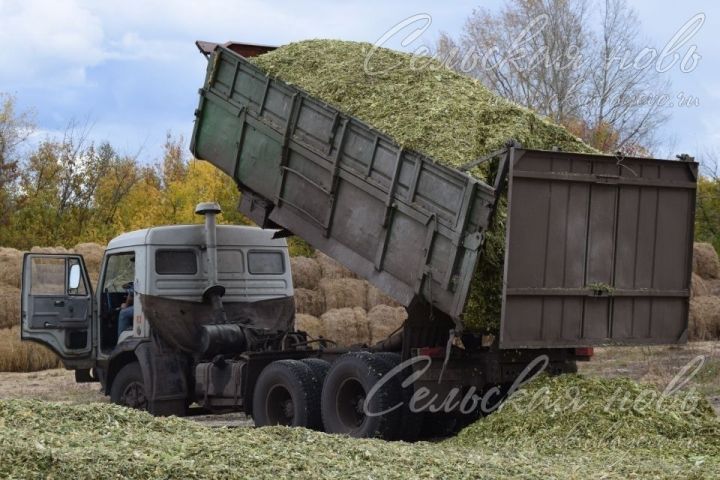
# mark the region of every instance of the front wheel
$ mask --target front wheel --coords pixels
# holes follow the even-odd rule
[[[142,373],[139,363],[134,362],[125,366],[119,371],[114,380],[111,387],[110,397],[112,402],[118,405],[140,410],[148,410],[148,401]]]

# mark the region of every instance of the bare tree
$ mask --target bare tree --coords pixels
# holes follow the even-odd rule
[[[667,116],[658,102],[644,97],[650,92],[657,92],[669,87],[668,83],[662,81],[657,70],[650,68],[635,68],[632,64],[633,58],[639,50],[640,34],[639,27],[640,23],[635,12],[628,6],[626,0],[604,0],[604,4],[601,27],[589,79],[589,100],[586,113],[586,120],[595,136],[606,125],[611,126],[616,135],[614,142],[601,143],[601,139],[596,139],[596,144],[604,150],[630,148],[634,145],[641,144],[648,149],[654,147],[654,133],[657,127],[667,120]]]
[[[541,113],[566,126],[594,146],[607,151],[633,148],[654,146],[653,131],[667,119],[659,103],[637,102],[643,95],[668,85],[661,83],[660,73],[651,68],[639,69],[633,66],[633,58],[640,50],[640,25],[636,15],[625,0],[577,0],[510,0],[498,13],[476,8],[466,22],[461,35],[456,39],[442,33],[436,44],[436,55],[450,67],[474,76],[500,95]],[[597,29],[590,28],[600,18]]]

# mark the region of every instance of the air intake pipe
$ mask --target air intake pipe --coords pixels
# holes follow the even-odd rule
[[[225,288],[218,283],[217,242],[216,214],[221,213],[221,208],[217,203],[211,202],[200,203],[196,206],[195,213],[205,217],[204,227],[206,258],[206,267],[208,279],[208,284],[203,293],[203,300],[211,304],[213,309],[214,323],[227,323],[227,317],[223,307],[222,298],[225,293]]]

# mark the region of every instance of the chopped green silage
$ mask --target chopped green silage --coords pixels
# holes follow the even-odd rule
[[[644,450],[652,457],[681,454],[686,457],[711,458],[720,462],[720,420],[705,398],[693,390],[682,390],[674,394],[663,395],[658,389],[623,378],[610,379],[575,375],[563,375],[555,377],[544,376],[536,379],[519,391],[496,412],[468,427],[447,442],[460,446],[500,448],[504,445],[536,449],[549,455],[562,454],[570,450],[589,451],[596,449]]]
[[[704,405],[687,417],[674,402],[665,415],[624,413],[605,415],[590,409],[577,413],[519,413],[510,406],[472,425],[455,438],[436,443],[419,442],[414,444],[353,439],[296,428],[210,428],[185,419],[152,417],[148,414],[107,404],[74,405],[24,400],[0,400],[0,478],[184,478],[361,478],[365,479],[406,478],[538,478],[713,478],[720,470],[720,426]],[[550,387],[550,398],[562,397],[568,387],[578,386],[589,406],[605,405],[593,396],[605,397],[619,388],[634,398],[644,389],[626,380],[595,380],[569,376],[535,382],[525,390],[536,393],[542,385]],[[622,428],[607,436],[608,428],[620,424]],[[574,424],[580,428],[580,433],[572,433]]]
[[[366,57],[373,48],[371,44],[332,40],[311,40],[290,44],[251,60],[268,73],[297,86],[388,134],[404,147],[422,152],[443,164],[458,167],[501,148],[511,138],[528,148],[549,149],[556,147],[564,151],[589,152],[595,151],[566,130],[535,113],[495,95],[474,79],[454,72],[431,60],[381,48],[374,51],[368,64],[370,71],[383,73],[367,74],[365,67]],[[498,221],[489,233],[484,257],[474,279],[465,315],[466,324],[473,329],[494,332],[498,327],[504,253],[504,206]],[[488,166],[484,165],[471,172],[478,178],[488,181]]]

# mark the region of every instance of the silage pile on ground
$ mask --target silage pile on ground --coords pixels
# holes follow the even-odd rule
[[[371,44],[330,40],[312,40],[290,44],[251,60],[263,70],[301,88],[393,137],[402,146],[425,153],[440,163],[453,166],[461,166],[500,148],[510,139],[518,140],[527,148],[549,149],[557,147],[565,151],[588,152],[593,150],[560,126],[551,123],[539,115],[499,97],[471,78],[454,72],[424,58],[412,60],[413,56],[386,49],[378,49],[373,52],[369,65],[373,75],[366,74],[365,60],[372,48]],[[486,243],[485,254],[475,275],[466,312],[466,321],[470,327],[480,330],[495,330],[500,316],[500,298],[504,252],[504,215],[501,211]],[[489,182],[491,168],[484,166],[473,171],[474,176]]]
[[[696,243],[694,246],[692,284],[691,291],[689,329],[689,339],[694,340],[709,340],[720,339],[720,260],[717,253],[712,245],[708,243]]]
[[[10,248],[0,248],[0,371],[32,371],[58,367],[59,361],[55,354],[46,348],[38,344],[29,342],[20,342],[20,306],[21,302],[20,293],[23,256],[25,252]],[[92,243],[82,243],[69,250],[63,247],[33,247],[30,252],[37,253],[77,253],[83,255],[93,287],[95,288],[104,251],[104,246]]]
[[[0,477],[111,478],[519,478],[627,478],[635,476],[661,478],[712,478],[720,469],[720,425],[703,404],[689,417],[678,408],[678,402],[671,403],[664,415],[623,413],[607,416],[594,412],[617,387],[634,399],[644,391],[636,384],[623,380],[593,380],[570,376],[544,380],[527,388],[532,393],[548,385],[550,400],[564,399],[568,387],[579,387],[589,409],[582,414],[515,413],[507,407],[463,431],[460,436],[437,443],[408,443],[350,439],[297,428],[211,428],[178,418],[165,419],[108,404],[72,405],[34,401],[0,401]],[[580,433],[573,433],[572,425],[579,425]]]
[[[314,257],[291,257],[291,265],[295,295],[296,315],[296,328],[306,332],[312,337],[317,339],[321,337],[335,341],[338,345],[345,346],[356,344],[372,344],[384,339],[399,328],[408,316],[405,309],[366,281],[357,278],[352,272],[321,252],[315,252]]]

